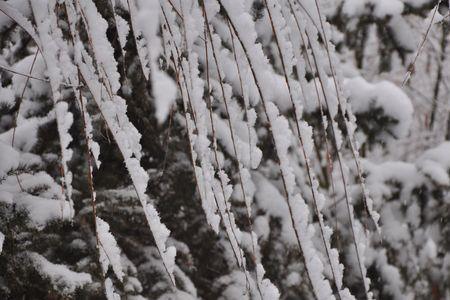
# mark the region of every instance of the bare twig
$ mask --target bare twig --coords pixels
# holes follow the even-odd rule
[[[414,72],[415,64],[424,47],[433,24],[434,19],[437,12],[440,4],[442,0],[439,0],[439,1],[434,10],[428,26],[422,40],[419,45],[418,49],[414,58],[412,62],[408,65],[408,69],[401,86],[404,87],[411,77],[413,72]]]

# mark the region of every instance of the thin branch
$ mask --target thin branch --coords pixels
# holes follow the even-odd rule
[[[414,71],[415,65],[417,60],[423,49],[429,34],[432,27],[435,16],[438,10],[439,6],[442,1],[443,0],[439,0],[439,1],[434,10],[426,31],[426,32],[421,42],[414,58],[413,61],[409,64],[407,73],[406,73],[403,81],[401,87],[403,88],[412,76],[412,74]]]
[[[37,77],[30,74],[25,74],[7,67],[0,65],[0,69],[18,75],[25,77],[27,77],[27,79],[26,83],[28,83],[28,80],[31,79],[37,80],[43,82],[50,83],[50,81],[49,79]],[[61,83],[62,86],[74,88],[78,88],[79,86],[72,85],[68,83]],[[40,51],[39,49],[36,53],[36,57]],[[35,58],[34,61],[36,60]]]

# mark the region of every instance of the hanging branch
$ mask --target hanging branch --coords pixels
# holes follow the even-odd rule
[[[331,288],[328,282],[322,275],[323,265],[314,258],[317,254],[312,242],[306,218],[309,210],[300,194],[293,191],[295,184],[295,177],[291,172],[287,155],[287,147],[286,143],[287,139],[283,135],[290,132],[287,126],[287,120],[283,117],[278,115],[278,111],[274,104],[266,101],[270,98],[267,90],[263,90],[263,84],[262,84],[264,73],[262,69],[255,70],[256,64],[256,55],[262,54],[261,49],[254,48],[254,41],[249,40],[245,40],[242,34],[239,30],[239,25],[246,26],[248,31],[248,23],[243,24],[248,20],[245,16],[241,16],[243,11],[241,7],[232,7],[231,3],[219,0],[220,5],[224,10],[226,17],[229,21],[243,49],[249,65],[260,96],[271,133],[272,140],[275,146],[281,171],[281,176],[291,220],[299,249],[301,253],[312,290],[316,299],[333,299]],[[251,50],[252,55],[248,54]]]
[[[338,102],[338,106],[343,117],[351,152],[355,161],[359,182],[362,190],[363,202],[366,212],[373,222],[379,234],[380,234],[380,229],[378,223],[380,216],[373,208],[373,202],[366,187],[361,163],[358,150],[359,146],[357,144],[354,136],[354,132],[356,128],[356,119],[342,94],[342,91],[338,83],[337,76],[334,65],[332,61],[329,43],[324,26],[324,21],[322,17],[318,0],[315,0],[315,4],[320,22],[321,29],[328,61]]]
[[[318,86],[317,82],[314,78],[313,82],[316,99],[321,119],[319,123],[321,131],[324,137],[325,143],[325,148],[327,164],[327,172],[328,180],[331,184],[331,195],[333,202],[335,217],[334,233],[335,233],[338,240],[339,241],[336,194],[335,181],[333,177],[333,161],[331,154],[329,139],[327,130],[328,126],[327,119],[325,115],[322,103]],[[306,39],[304,36],[304,30],[301,29],[301,24],[297,15],[294,11],[293,5],[290,0],[286,0],[288,1],[289,9],[294,19],[296,27],[299,33],[301,41],[305,48],[302,52],[305,59],[306,59],[307,67],[313,72],[313,68],[307,47]],[[304,82],[304,74],[300,75],[299,73],[301,69],[298,64],[301,60],[301,58],[296,48],[294,48],[294,54],[296,55],[297,63],[296,73],[300,83],[302,92],[306,89],[306,85]],[[319,151],[318,147],[315,145],[317,151]],[[298,45],[299,49],[302,45]],[[305,95],[302,96],[306,99]]]
[[[320,86],[324,97],[328,119],[331,123],[332,140],[336,149],[339,169],[343,185],[344,195],[352,239],[355,250],[358,263],[358,267],[365,291],[365,295],[367,299],[371,299],[367,287],[365,274],[366,273],[359,247],[354,223],[354,211],[348,191],[348,185],[344,170],[344,165],[342,155],[340,148],[341,142],[339,142],[340,136],[338,138],[339,129],[335,120],[331,112],[332,110],[328,92],[325,88],[326,86],[323,71],[319,66],[318,54],[316,52],[318,47],[310,37],[313,33],[311,28],[306,31],[306,36],[311,48],[311,52],[315,67],[319,77]],[[297,12],[293,10],[295,16]]]
[[[149,76],[150,72],[148,53],[145,49],[145,44],[146,40],[142,35],[142,31],[138,27],[135,20],[135,17],[137,9],[134,0],[127,0],[128,10],[130,16],[130,20],[131,28],[133,32],[133,36],[137,51],[140,65],[144,76],[146,80],[149,80]]]
[[[246,205],[247,219],[248,225],[250,229],[250,233],[252,242],[252,254],[251,258],[256,266],[261,263],[256,261],[256,255],[257,241],[254,234],[251,213],[251,195],[247,195],[247,189],[244,184],[244,171],[247,175],[246,178],[250,177],[247,170],[243,165],[238,154],[236,143],[236,139],[231,120],[229,109],[228,97],[225,91],[220,65],[216,51],[212,34],[204,2],[203,3],[203,15],[205,19],[205,36],[204,34],[205,43],[207,83],[207,96],[210,115],[210,120],[213,130],[214,148],[216,163],[219,166],[219,161],[217,157],[217,144],[215,136],[214,121],[212,110],[210,90],[208,47],[207,39],[209,39],[216,69],[222,97],[225,107],[228,129],[229,129],[232,143],[234,156],[238,165],[238,176],[243,198]],[[257,274],[257,290],[261,298],[264,299],[260,281],[258,278],[263,278]],[[249,143],[249,148],[251,152],[251,146]],[[260,268],[263,268],[261,264]]]
[[[118,88],[117,82],[118,78],[117,69],[110,68],[117,64],[114,60],[108,68],[102,68],[101,63],[96,65],[101,69],[98,74],[111,75],[111,78],[104,80],[97,76],[95,71],[92,67],[92,59],[82,46],[81,40],[75,28],[76,20],[76,10],[72,3],[68,0],[65,1],[68,18],[71,29],[75,47],[75,62],[79,70],[81,77],[92,96],[104,119],[107,127],[112,134],[123,158],[131,179],[138,198],[143,208],[146,219],[155,241],[156,247],[162,259],[163,265],[172,285],[172,288],[176,289],[175,280],[173,272],[176,251],[174,247],[166,247],[166,241],[170,233],[166,226],[161,223],[159,215],[155,208],[149,201],[146,191],[148,180],[148,175],[140,165],[139,160],[141,156],[141,147],[139,143],[140,135],[128,119],[126,115],[126,107],[124,99],[116,95],[112,95],[108,92],[105,100],[105,95],[102,90],[107,90],[111,88]],[[104,19],[100,17],[95,27],[96,31],[99,35],[94,43],[101,43],[107,49],[112,49],[106,38],[106,29],[107,25]],[[83,11],[82,5],[88,5],[90,17],[98,14],[94,4],[85,2],[81,3],[78,0],[78,10]],[[105,58],[99,59],[100,52],[98,48],[91,44],[97,50],[93,51],[96,61],[106,63]],[[85,26],[88,31],[88,36],[90,36],[89,29],[94,26]],[[90,22],[86,16],[81,18],[86,22]],[[92,43],[95,39],[89,38]],[[107,69],[111,73],[105,73]]]
[[[5,1],[1,1],[3,2],[0,2],[0,11],[9,18],[13,21],[26,32],[27,32],[36,44],[42,54],[42,46],[40,40],[41,39],[37,36],[36,31],[34,27],[30,21],[25,17],[16,9],[8,4],[9,3]]]
[[[194,169],[196,184],[206,216],[208,223],[217,234],[220,218],[215,213],[217,208],[211,186],[208,181],[208,185],[207,187],[204,174],[212,167],[205,167],[205,170],[196,166],[197,154],[194,149],[194,141],[196,138],[194,132],[198,132],[195,118],[191,119],[193,108],[192,103],[184,75],[183,65],[180,63],[181,59],[181,52],[176,43],[173,30],[168,19],[170,15],[170,9],[166,14],[166,9],[165,4],[161,4],[161,12],[164,18],[165,24],[167,28],[165,31],[163,27],[163,34],[169,33],[171,39],[167,38],[170,48],[171,54],[174,59],[174,67],[176,76],[176,80],[180,93],[182,97],[185,119],[189,142],[191,162]]]
[[[203,189],[203,198],[202,203],[211,226],[217,223],[211,219],[211,204],[208,195],[212,190],[213,194],[215,207],[218,208],[220,217],[225,228],[226,234],[238,266],[241,268],[246,278],[247,286],[247,291],[250,291],[250,279],[246,268],[242,250],[239,245],[237,237],[237,227],[234,221],[234,217],[230,210],[228,199],[231,194],[228,190],[233,189],[228,184],[228,178],[226,174],[222,169],[219,162],[217,151],[217,143],[215,137],[215,131],[211,111],[210,112],[211,123],[213,127],[213,152],[216,162],[216,171],[209,160],[209,155],[207,154],[210,150],[204,148],[202,140],[208,141],[204,118],[206,107],[203,101],[195,103],[193,99],[182,97],[186,123],[191,150],[192,162],[196,175],[198,188],[201,194]],[[177,63],[174,63],[180,90],[182,95],[200,95],[193,89],[196,85],[199,79],[191,77],[193,73],[185,74],[185,70],[191,70],[190,65],[185,65],[188,63],[183,57],[179,57],[181,52],[174,38],[173,30],[174,24],[168,20],[168,15],[170,11],[163,3],[161,7],[171,41],[172,55]],[[197,111],[197,122],[192,125],[188,109],[190,107]],[[200,160],[200,170],[196,166],[196,162],[197,156]],[[198,146],[194,147],[193,142],[198,140],[202,143]],[[218,181],[213,177],[216,172],[219,178]],[[188,85],[187,78],[191,78]],[[183,13],[185,21],[187,17]],[[192,59],[189,59],[189,63],[192,63]],[[195,125],[195,134],[194,131],[193,125]],[[179,75],[181,69],[182,76]],[[209,94],[207,100],[210,101]],[[208,86],[209,84],[209,75],[208,77]],[[184,11],[183,6],[181,11]]]
[[[434,23],[434,19],[435,17],[442,0],[439,0],[439,1],[435,7],[432,14],[429,25],[428,25],[425,33],[421,42],[420,43],[413,60],[408,66],[408,69],[401,86],[402,88],[407,84],[413,73],[415,69],[415,65],[417,60],[421,53],[424,47],[431,29]]]
[[[50,10],[54,9],[55,2],[51,1],[47,4],[34,2],[30,4],[32,13],[34,17],[37,28],[37,37],[40,41],[42,48],[41,52],[49,74],[49,79],[51,87],[56,119],[57,128],[59,137],[60,145],[62,183],[61,185],[63,190],[61,200],[61,206],[62,216],[64,216],[64,202],[67,198],[69,202],[69,217],[73,218],[72,183],[72,174],[68,167],[68,163],[71,159],[72,155],[72,150],[67,148],[72,140],[72,138],[68,132],[73,122],[73,116],[68,110],[68,103],[61,101],[62,96],[60,91],[60,87],[62,82],[62,75],[58,64],[53,63],[59,59],[59,49],[55,49],[54,45],[56,42],[54,39],[56,25],[45,21],[45,18],[48,14]]]
[[[11,146],[14,147],[15,137],[17,125],[17,120],[23,100],[27,85],[28,85],[29,79],[33,77],[31,76],[39,51],[36,51],[35,55],[34,55],[32,63],[30,67],[29,74],[27,75],[23,74],[19,74],[26,77],[26,80],[18,101],[16,105],[17,109],[14,115],[13,122],[13,129],[11,142]],[[24,189],[19,178],[19,174],[16,174],[16,179],[18,184],[21,191],[24,192]],[[16,72],[12,72],[16,74],[18,73]]]
[[[311,137],[308,133],[310,127],[307,123],[301,124],[301,109],[299,106],[298,94],[294,96],[294,92],[292,88],[293,81],[290,76],[292,73],[292,64],[288,61],[293,61],[292,45],[283,34],[285,23],[284,19],[281,13],[281,7],[276,2],[264,0],[272,30],[280,57],[281,63],[286,84],[289,93],[289,97],[293,108],[293,112],[298,138],[305,163],[313,200],[313,205],[315,213],[319,221],[319,226],[323,243],[330,268],[332,273],[333,281],[338,292],[338,299],[341,299],[341,295],[350,291],[342,289],[342,266],[339,261],[339,256],[337,250],[331,248],[330,241],[331,229],[324,224],[324,220],[321,208],[324,204],[325,196],[318,191],[318,183],[313,170],[310,165],[310,150],[306,150],[305,141],[311,149],[313,143]],[[321,203],[318,205],[319,199]]]

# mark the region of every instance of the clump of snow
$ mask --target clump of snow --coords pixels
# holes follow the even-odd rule
[[[365,13],[369,12],[369,7],[373,7],[373,15],[381,19],[382,19],[388,16],[395,16],[399,15],[403,12],[404,8],[404,1],[398,0],[345,0],[343,4],[343,11],[347,16],[352,17],[363,15]]]
[[[30,151],[37,142],[37,135],[38,127],[43,124],[50,120],[50,117],[36,118],[23,119],[20,123],[19,121],[16,129],[14,141],[14,148],[18,150],[25,151]],[[0,141],[5,143],[11,145],[12,141],[13,134],[13,130],[11,129],[1,134],[0,135]]]
[[[160,70],[157,64],[158,57],[161,50],[161,40],[157,33],[159,28],[159,2],[155,0],[133,0],[129,2],[130,4],[131,22],[135,37],[139,57],[145,78],[152,80],[153,93],[156,109],[156,116],[159,123],[163,123],[167,118],[171,108],[176,98],[177,92],[177,87],[174,81],[165,73]]]
[[[397,43],[402,47],[411,51],[415,51],[417,47],[418,42],[418,38],[416,33],[406,19],[399,15],[391,18],[389,22],[389,28],[391,29]]]
[[[9,88],[1,87],[0,88],[0,107],[3,106],[5,106],[9,108],[13,107],[14,103],[15,103],[15,94],[13,90]]]
[[[0,234],[0,254],[2,253],[4,241],[5,240],[5,236],[1,231]]]
[[[114,58],[114,51],[110,43],[107,38],[106,33],[108,25],[107,22],[98,11],[93,1],[79,0],[79,9],[83,11],[84,19],[89,29],[88,33],[92,42],[92,46],[95,57],[100,65],[101,72],[106,78],[113,93],[115,93],[120,87],[120,76],[117,70],[117,63]]]
[[[3,13],[1,15],[7,14],[10,18],[2,18],[0,21],[0,27],[6,23],[13,21],[19,24],[19,26],[27,32],[40,47],[39,40],[36,35],[33,25],[23,14],[22,11],[10,4],[11,1],[0,1],[0,8]],[[27,7],[24,11],[29,13],[29,6],[24,6]],[[9,19],[11,18],[14,20]],[[20,7],[23,8],[23,6]]]
[[[444,142],[436,147],[428,150],[423,153],[419,158],[417,162],[418,167],[424,174],[428,176],[438,184],[440,185],[449,186],[450,184],[450,179],[448,171],[450,170],[450,159],[448,154],[450,150],[450,142]]]
[[[165,225],[161,223],[159,215],[154,206],[148,203],[144,207],[144,211],[149,225],[151,229],[153,235],[157,246],[160,252],[162,260],[167,270],[172,282],[174,282],[174,277],[173,272],[175,265],[176,248],[172,246],[166,247],[166,241],[170,234],[170,232]]]
[[[106,278],[105,283],[105,293],[107,300],[121,300],[120,295],[115,292],[113,284],[110,278]]]
[[[389,183],[397,183],[402,184],[402,192],[399,197],[401,201],[408,201],[408,196],[414,188],[415,186],[419,185],[423,177],[419,174],[415,165],[411,163],[396,161],[388,161],[378,164],[374,164],[364,160],[364,166],[368,173],[366,180],[367,184],[371,191],[371,195],[376,199],[380,199],[383,197],[390,197],[393,191],[389,186]],[[404,174],[409,174],[406,178]]]
[[[18,206],[23,208],[27,210],[29,214],[32,224],[39,229],[43,229],[46,224],[50,221],[58,218],[65,219],[70,219],[70,203],[67,201],[62,202],[54,199],[49,199],[41,197],[31,195],[27,194],[16,199],[15,202]],[[63,205],[61,208],[61,204]]]
[[[37,271],[43,276],[49,279],[52,283],[54,288],[60,291],[65,294],[69,294],[73,293],[76,289],[84,286],[84,285],[92,283],[92,279],[90,274],[81,272],[75,272],[71,270],[65,265],[52,263],[45,258],[41,255],[35,252],[30,252],[29,255],[35,266]]]
[[[366,1],[362,0],[345,0],[343,4],[342,9],[344,14],[350,17],[362,15],[366,9]]]
[[[260,287],[263,299],[272,300],[276,300],[280,298],[280,293],[275,285],[268,279],[263,279],[265,274],[265,271],[262,265],[263,264],[258,263],[256,267],[256,275],[259,287]]]
[[[410,98],[398,87],[388,81],[381,81],[377,83],[370,83],[361,77],[355,77],[344,81],[345,88],[349,95],[349,100],[354,113],[360,113],[369,111],[372,105],[383,109],[384,113],[398,121],[391,132],[398,138],[405,137],[409,132],[412,120],[413,112],[413,108]]]
[[[437,247],[437,246],[434,241],[430,238],[429,238],[422,249],[419,256],[421,266],[424,267],[427,263],[435,258],[436,258],[438,252]]]
[[[170,112],[170,110],[176,98],[177,93],[176,86],[172,79],[165,73],[161,72],[156,72],[153,79],[155,83],[153,95],[155,100],[156,110],[156,117],[159,123],[163,123],[167,118]]]
[[[110,232],[109,224],[104,221],[100,218],[96,216],[96,221],[97,231],[99,242],[99,252],[100,256],[99,258],[102,268],[104,275],[107,271],[110,264],[114,272],[119,280],[122,281],[124,274],[122,268],[120,254],[120,250],[114,237]]]
[[[119,41],[122,49],[124,49],[126,45],[127,39],[130,29],[127,22],[121,16],[115,15],[116,25],[117,28]]]
[[[392,16],[399,15],[403,12],[404,6],[403,2],[399,0],[371,0],[372,4],[375,6],[374,11],[374,15],[380,18],[380,19],[385,17],[388,16]]]
[[[0,154],[1,152],[0,161],[0,179],[4,177],[7,173],[9,171],[11,171],[18,168],[20,155],[18,152],[8,145],[0,140]]]

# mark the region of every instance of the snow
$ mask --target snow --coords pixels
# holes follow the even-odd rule
[[[345,88],[349,94],[349,101],[354,113],[361,113],[369,111],[372,105],[376,108],[382,108],[385,114],[399,121],[392,130],[394,135],[399,138],[405,137],[409,132],[412,120],[414,110],[410,98],[398,87],[388,81],[381,81],[373,84],[368,82],[361,77],[355,77],[344,81]]]
[[[429,149],[422,154],[418,159],[417,165],[422,172],[436,182],[441,185],[449,186],[450,184],[449,169],[450,171],[450,159],[448,158],[448,154],[450,150],[450,142],[444,142],[436,147]]]
[[[399,15],[403,12],[404,8],[404,1],[398,0],[345,0],[343,6],[343,11],[346,15],[350,17],[359,16],[369,11],[368,8],[369,6],[373,6],[374,10],[373,11],[374,16],[383,19],[388,16],[394,16]]]
[[[116,24],[117,28],[119,41],[123,52],[126,45],[127,39],[130,29],[127,22],[120,16],[116,15],[115,16]]]
[[[178,280],[180,280],[182,283],[186,292],[195,299],[197,299],[197,290],[194,284],[188,276],[177,266],[176,266],[174,270],[174,274],[175,273]],[[186,250],[189,251],[189,249]]]
[[[186,292],[179,290],[174,291],[176,292],[171,293],[167,293],[156,299],[159,300],[174,300],[178,299],[189,300],[194,300],[198,298],[196,298],[190,294]],[[144,300],[142,299],[134,299],[137,300]]]
[[[216,214],[217,210],[217,206],[214,200],[214,196],[210,188],[206,189],[206,187],[204,184],[205,180],[203,174],[202,168],[196,166],[195,171],[197,179],[197,183],[200,196],[202,202],[202,206],[206,216],[208,224],[210,225],[214,232],[219,233],[220,216]]]
[[[426,242],[422,250],[421,251],[419,259],[422,266],[423,268],[428,262],[429,261],[435,259],[437,255],[437,246],[433,240],[429,238]]]
[[[36,226],[38,229],[42,230],[49,221],[56,219],[65,219],[67,220],[71,218],[70,209],[70,203],[67,201],[62,202],[54,199],[49,199],[41,197],[31,195],[27,194],[17,198],[14,201],[19,207],[27,210],[29,214],[31,219],[32,225]],[[61,204],[63,205],[61,208]]]
[[[214,180],[213,189],[218,205],[220,213],[222,217],[222,222],[226,230],[229,237],[229,241],[236,258],[238,267],[244,266],[244,263],[242,251],[240,247],[241,241],[240,231],[237,227],[235,223],[235,219],[233,214],[230,210],[229,198],[231,194],[232,190],[232,186],[228,184],[228,179],[225,174],[222,173],[222,177],[220,183],[218,180]]]
[[[171,109],[174,104],[177,94],[177,89],[175,84],[171,78],[165,73],[161,72],[156,72],[153,79],[155,83],[154,90],[154,96],[156,108],[156,118],[160,124],[164,122],[168,117]]]
[[[0,87],[0,107],[5,106],[8,108],[12,108],[14,106],[15,102],[15,95],[14,90],[10,89],[11,88]]]
[[[376,260],[376,265],[380,272],[380,276],[383,282],[385,287],[383,292],[394,297],[396,299],[403,300],[407,300],[412,298],[403,292],[404,284],[401,278],[400,274],[400,270],[393,266],[394,265],[389,264],[385,249],[381,251],[373,254],[377,258],[373,258]]]
[[[157,121],[161,124],[166,120],[177,95],[177,88],[173,79],[159,69],[157,62],[161,51],[161,41],[157,34],[159,23],[159,19],[158,15],[159,7],[158,1],[154,0],[130,0],[130,5],[132,20],[132,24],[139,56],[144,75],[146,79],[151,79],[153,90],[153,94],[155,101]]]
[[[104,221],[100,218],[96,216],[96,222],[97,232],[99,244],[99,260],[101,264],[104,276],[108,269],[109,265],[111,265],[114,272],[117,277],[120,281],[123,281],[124,272],[123,272],[121,263],[120,252],[121,252],[114,237],[110,232],[109,224]]]
[[[5,235],[1,232],[0,233],[0,255],[2,252],[5,239]]]
[[[37,24],[38,37],[41,42],[41,52],[47,68],[47,73],[49,77],[53,100],[60,145],[62,172],[62,180],[64,192],[61,198],[62,203],[61,206],[63,210],[65,206],[64,202],[67,197],[69,204],[69,212],[71,219],[73,216],[72,188],[72,174],[68,167],[68,164],[72,157],[72,150],[68,148],[72,138],[68,132],[73,122],[73,116],[68,110],[68,106],[67,102],[60,101],[62,96],[60,90],[63,80],[63,75],[59,65],[53,62],[60,61],[64,56],[59,48],[57,43],[61,33],[53,26],[52,21],[55,22],[55,16],[53,10],[56,2],[50,1],[48,4],[40,0],[34,1],[31,5],[33,14]]]
[[[267,108],[268,116],[272,126],[271,126],[276,149],[280,163],[281,175],[283,178],[283,182],[287,196],[287,201],[289,208],[290,216],[299,247],[305,258],[305,266],[315,294],[318,299],[334,299],[330,285],[323,275],[323,271],[324,267],[311,240],[314,234],[314,227],[308,224],[309,209],[301,195],[295,192],[295,176],[289,162],[288,153],[292,138],[292,134],[289,128],[287,120],[278,114],[278,110],[273,103],[268,103]]]
[[[301,277],[299,273],[295,272],[291,272],[286,278],[286,282],[287,286],[291,287],[292,286],[296,286],[300,284],[301,282]]]
[[[246,279],[250,278],[245,265],[243,252],[241,248],[241,234],[235,223],[235,218],[230,209],[229,199],[234,190],[227,175],[222,169],[217,148],[217,141],[214,135],[212,143],[208,137],[208,125],[215,128],[216,122],[212,116],[212,123],[208,124],[209,111],[203,98],[204,81],[199,77],[198,66],[199,62],[197,53],[191,51],[197,37],[203,30],[203,23],[200,10],[196,1],[190,5],[187,1],[180,3],[180,10],[184,16],[183,21],[185,28],[184,37],[188,60],[182,58],[175,67],[181,71],[180,91],[182,96],[185,118],[191,150],[191,159],[196,175],[197,185],[208,222],[218,234],[218,220],[215,212],[218,208],[219,214],[226,231],[228,241],[237,265],[244,272]],[[231,87],[221,86],[222,97],[226,106],[227,115],[230,116],[228,108],[231,92]],[[174,35],[170,34],[167,38],[172,40],[172,54],[177,53],[178,60],[180,60],[178,46]],[[235,137],[232,128],[232,124],[230,119],[229,132],[231,140]],[[232,152],[236,159],[240,159],[234,144]],[[219,62],[215,60],[219,79],[221,75]],[[173,14],[169,8],[162,6],[168,16]],[[227,132],[225,126],[221,126],[222,136],[226,136]],[[207,12],[217,11],[217,6],[208,8]],[[165,19],[168,26],[176,26]],[[213,55],[216,55],[214,48],[212,47]],[[200,166],[196,166],[198,158]],[[248,191],[244,191],[244,198]],[[218,179],[214,178],[216,172]],[[211,34],[212,39],[214,44],[214,39]],[[211,161],[215,162],[215,167]],[[239,173],[242,170],[240,166]]]
[[[351,17],[360,15],[364,13],[366,6],[366,1],[362,0],[345,0],[342,8],[345,15]]]
[[[48,83],[40,80],[29,80],[28,83],[31,89],[26,89],[24,95],[25,101],[27,97],[36,97],[44,95],[48,95]],[[23,74],[27,74],[29,73],[36,54],[34,53],[30,55],[25,57],[11,66],[11,70],[12,69]],[[12,87],[15,92],[16,97],[20,97],[25,85],[27,78],[18,74],[14,74],[12,78]],[[45,62],[41,54],[36,57],[36,58],[31,75],[40,74],[45,74],[46,68]]]
[[[83,20],[88,27],[88,32],[96,60],[99,64],[100,74],[108,83],[112,93],[117,92],[120,87],[120,81],[119,83],[120,76],[117,70],[117,63],[114,58],[114,50],[107,38],[106,33],[108,25],[106,21],[97,10],[97,9],[93,1],[81,0],[77,1],[78,7],[83,13]]]
[[[269,222],[267,216],[263,215],[262,216],[258,216],[254,221],[253,227],[255,232],[259,238],[263,241],[267,240],[268,236],[269,238],[270,231],[270,227]]]
[[[1,178],[5,177],[8,172],[18,168],[20,155],[17,151],[5,143],[0,139],[0,153],[2,154],[0,157],[0,178]]]
[[[443,52],[438,41],[442,16],[436,15],[427,45],[431,50],[418,63],[417,82],[403,88],[396,85],[405,67],[397,56],[392,61],[392,70],[380,74],[375,70],[380,61],[379,23],[384,24],[398,48],[414,51],[417,47],[417,27],[431,23],[432,10],[426,19],[409,10],[427,4],[426,0],[357,0],[289,1],[263,0],[260,12],[252,1],[217,0],[203,1],[112,0],[112,16],[91,1],[11,0],[0,2],[0,10],[11,16],[13,20],[0,12],[0,31],[10,38],[1,48],[0,63],[10,69],[43,79],[30,79],[18,74],[7,75],[0,85],[0,110],[8,112],[0,120],[0,203],[29,213],[28,226],[43,233],[50,221],[69,220],[73,215],[71,171],[79,175],[80,166],[70,164],[73,155],[77,160],[84,154],[69,135],[81,125],[72,110],[79,108],[84,112],[86,141],[96,166],[100,168],[100,146],[94,139],[106,130],[131,178],[120,183],[131,185],[125,189],[101,191],[106,199],[117,198],[138,199],[156,244],[142,249],[148,262],[135,266],[118,246],[107,222],[96,217],[100,264],[105,277],[103,284],[86,273],[75,272],[69,266],[53,264],[38,253],[29,253],[38,271],[68,297],[79,287],[90,284],[97,289],[103,285],[107,299],[120,299],[120,295],[143,293],[147,287],[139,273],[150,265],[160,273],[151,291],[162,292],[160,299],[196,299],[200,293],[184,270],[196,254],[186,243],[172,238],[157,209],[164,199],[150,199],[149,194],[158,196],[159,189],[148,192],[148,182],[156,171],[142,168],[141,159],[153,155],[141,146],[141,139],[148,139],[146,132],[139,132],[128,117],[130,111],[126,97],[133,87],[127,78],[120,78],[114,45],[125,51],[127,43],[136,42],[138,58],[124,72],[143,72],[159,131],[166,127],[169,114],[174,108],[174,119],[187,135],[185,158],[189,156],[206,222],[223,254],[220,258],[226,268],[211,288],[222,299],[258,298],[258,289],[266,300],[286,298],[268,278],[262,262],[280,258],[281,276],[269,264],[268,273],[297,296],[297,287],[311,281],[311,291],[317,299],[355,299],[347,287],[364,286],[367,297],[413,299],[418,285],[429,293],[426,280],[410,283],[423,274],[444,281],[449,275],[450,257],[442,247],[446,231],[444,208],[449,202],[450,172],[450,143],[444,138],[449,106],[439,98],[438,117],[434,128],[428,128],[429,103],[415,99],[420,91],[428,98],[437,55]],[[369,22],[362,67],[354,65],[355,47],[346,43],[349,36],[324,20],[336,13],[343,13],[350,23],[341,25],[351,30],[361,19]],[[365,134],[357,127],[355,114],[371,113],[372,108],[379,108],[394,121],[382,134],[382,143],[367,147]],[[57,125],[57,136],[43,147],[50,152],[41,153],[40,129]],[[381,223],[383,243],[376,243],[377,236],[367,230],[366,216]],[[279,254],[297,245],[306,263]],[[24,95],[17,116],[17,126],[13,143],[13,108],[23,89]],[[340,250],[331,248],[332,223],[342,237]],[[84,249],[89,245],[78,237],[67,244],[72,252]],[[90,256],[75,263],[77,270],[87,268],[92,261]],[[372,270],[381,276],[370,292],[370,279],[374,280]],[[59,5],[64,5],[68,20],[60,20]],[[115,25],[118,35],[113,42],[108,30]],[[326,157],[331,155],[332,174],[328,174]],[[364,200],[370,216],[361,211],[362,203],[351,203]],[[345,282],[339,257],[345,257]],[[24,29],[9,30],[15,20]],[[0,254],[6,237],[0,231]],[[332,208],[331,197],[338,201],[336,211]],[[301,2],[312,19],[298,6]],[[84,195],[85,191],[73,191],[74,195]],[[179,266],[174,262],[179,249]],[[144,299],[139,294],[129,299]],[[449,76],[443,68],[443,80]],[[340,47],[336,51],[330,40]],[[124,19],[118,13],[130,16]]]
[[[115,93],[118,89],[120,85],[118,81],[119,77],[116,69],[117,65],[113,55],[109,55],[105,58],[99,57],[105,55],[102,51],[112,54],[113,50],[106,37],[106,22],[102,17],[97,21],[98,13],[94,4],[84,1],[78,9],[85,9],[89,10],[88,16],[86,21],[96,28],[94,29],[90,28],[92,36],[98,38],[95,42],[94,58],[98,61],[109,66],[106,68],[103,64],[104,70],[103,75],[108,77],[110,86],[100,83],[104,77],[98,77],[95,70],[92,67],[92,59],[89,55],[82,47],[81,43],[76,44],[81,55],[75,57],[80,73],[86,81],[87,87],[92,94],[94,100],[101,112],[118,146],[132,181],[138,198],[143,208],[150,229],[153,235],[163,262],[168,272],[168,276],[174,282],[173,274],[170,272],[173,270],[175,255],[175,248],[171,247],[166,248],[165,244],[170,232],[164,224],[162,224],[158,213],[149,200],[146,191],[149,177],[147,172],[142,168],[139,161],[142,155],[140,141],[141,135],[129,120],[126,114],[127,108],[125,100],[119,96],[103,92],[104,90]],[[69,5],[68,10],[69,19],[75,17],[75,13],[74,8]]]
[[[36,34],[36,33],[32,24],[22,13],[21,11],[12,5],[9,4],[9,2],[3,1],[1,2],[0,3],[0,10],[2,13],[1,15],[3,20],[5,15],[9,18],[11,18],[17,23],[30,35],[37,44],[40,49],[40,41]],[[2,24],[0,22],[0,28]]]
[[[100,152],[100,148],[99,144],[95,141],[93,139],[93,127],[91,117],[88,113],[86,103],[87,105],[87,101],[88,100],[81,96],[80,103],[81,101],[80,106],[82,106],[82,112],[84,112],[85,132],[85,134],[87,138],[88,147],[91,153],[97,168],[100,168],[101,162],[99,159]]]
[[[403,2],[399,0],[372,0],[371,2],[375,5],[374,14],[376,16],[380,18],[380,19],[385,17],[388,16],[393,16],[401,14],[403,12],[404,6]]]
[[[110,278],[106,278],[105,283],[105,292],[107,300],[119,300],[121,299],[120,295],[115,292],[113,284]]]
[[[413,30],[407,20],[400,15],[398,16],[393,16],[389,22],[389,27],[392,31],[393,34],[397,42],[403,47],[411,51],[415,51],[418,43],[419,43],[417,35]]]
[[[55,264],[50,262],[46,258],[39,254],[35,252],[29,252],[28,254],[30,258],[33,262],[37,270],[41,275],[50,279],[53,285],[54,289],[58,290],[65,294],[70,294],[74,292],[77,288],[82,287],[87,284],[92,283],[92,278],[90,274],[81,272],[75,272],[71,270],[66,266],[62,264]]]
[[[257,264],[256,269],[256,275],[258,282],[259,286],[260,286],[263,299],[272,300],[276,300],[280,298],[280,293],[279,291],[274,284],[272,284],[270,280],[266,278],[267,279],[263,279],[264,277],[265,271],[262,265],[263,264]]]
[[[167,270],[171,280],[174,282],[173,272],[175,265],[176,248],[172,246],[166,248],[166,241],[169,236],[170,232],[165,225],[161,223],[159,215],[154,206],[148,203],[144,207],[144,211],[149,225],[158,248],[163,262]]]

